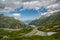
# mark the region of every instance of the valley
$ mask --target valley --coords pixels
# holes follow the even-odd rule
[[[54,14],[47,17],[43,17],[46,15],[44,15],[40,18],[36,20],[33,20],[27,25],[23,22],[20,20],[14,19],[13,17],[9,17],[2,14],[0,14],[0,40],[60,40],[60,10],[59,12],[53,13]],[[34,24],[35,26],[36,27],[33,26]],[[32,25],[32,26],[31,27],[31,25]]]

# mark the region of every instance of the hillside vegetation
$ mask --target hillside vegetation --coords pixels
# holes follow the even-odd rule
[[[60,32],[60,22],[58,22],[51,24],[42,26],[38,28],[38,30],[46,32]]]
[[[28,37],[30,36],[20,36],[24,34],[22,33],[26,34],[24,33],[28,32],[26,33],[30,32],[31,29],[27,30],[28,29],[24,29],[21,31],[22,30],[16,31],[12,31],[12,32],[1,29],[0,30],[0,40],[60,40],[60,32],[56,33],[56,34],[49,36],[41,36],[37,35]],[[2,31],[1,32],[1,30],[2,30]],[[27,31],[24,31],[25,30]]]
[[[16,29],[21,28],[27,27],[26,26],[22,21],[14,19],[13,17],[4,16],[3,14],[0,14],[0,28],[18,28]]]

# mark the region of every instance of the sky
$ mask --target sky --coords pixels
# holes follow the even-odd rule
[[[40,17],[41,16],[46,14],[50,12],[51,13],[54,11],[58,10],[59,12],[60,10],[60,0],[0,0],[0,14],[5,14],[7,16],[14,17],[16,19],[25,20],[23,21],[28,20],[32,20]]]

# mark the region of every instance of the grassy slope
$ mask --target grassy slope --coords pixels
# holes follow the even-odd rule
[[[59,32],[60,30],[60,22],[57,22],[52,24],[41,26],[43,27],[39,27],[38,30],[48,32]]]
[[[24,29],[15,31],[11,31],[0,29],[0,39],[4,39],[4,36],[6,36],[10,38],[11,36],[12,38],[15,37],[20,36],[25,34],[33,30],[30,28],[27,29]]]
[[[60,40],[60,32],[51,36],[37,36],[39,35],[29,37],[27,36],[23,37],[25,36],[18,35],[22,33],[27,33],[31,31],[33,29],[27,29],[29,30],[25,29],[24,29],[20,31],[13,31],[11,32],[0,29],[0,40]],[[6,36],[8,37],[3,37]]]

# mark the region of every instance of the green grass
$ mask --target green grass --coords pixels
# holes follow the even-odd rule
[[[36,35],[38,36],[30,36],[32,37],[25,36],[27,37],[20,36],[16,36],[5,39],[6,40],[60,40],[60,38],[56,38],[52,36],[40,36]]]
[[[0,29],[0,39],[4,37],[5,36],[11,37],[24,35],[24,34],[28,33],[34,29],[31,28],[27,28],[29,29],[24,29],[15,31],[11,31]]]
[[[59,32],[60,30],[60,22],[57,22],[52,24],[41,26],[39,27],[38,30],[46,32]]]
[[[17,31],[13,31],[11,32],[4,30],[0,29],[0,40],[60,40],[60,32],[57,33],[51,36],[41,36],[37,35],[29,37],[28,36],[24,36],[18,35],[22,33],[27,33],[33,29],[25,29]],[[4,39],[4,36],[8,36],[6,37]]]

